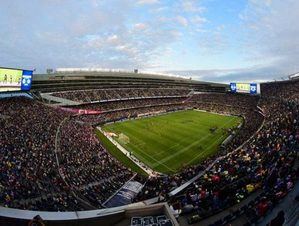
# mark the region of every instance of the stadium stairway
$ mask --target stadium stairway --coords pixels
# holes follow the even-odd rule
[[[54,102],[56,104],[52,104],[55,105],[59,106],[74,105],[79,105],[82,103],[74,101],[67,99],[54,96],[51,95],[47,93],[41,93],[41,97],[45,100],[50,102]]]

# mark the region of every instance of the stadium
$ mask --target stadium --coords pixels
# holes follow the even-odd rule
[[[0,226],[299,226],[299,5],[299,0],[57,0],[1,0],[0,12]]]
[[[70,68],[57,70],[48,74],[36,74],[24,69],[19,89],[1,93],[0,105],[1,135],[0,170],[0,225],[185,225],[264,225],[283,212],[286,220],[294,222],[298,217],[298,202],[292,198],[298,190],[299,106],[299,79],[292,75],[288,80],[258,84],[236,83],[226,84],[205,82],[178,77],[137,72]],[[5,73],[16,69],[4,69]]]

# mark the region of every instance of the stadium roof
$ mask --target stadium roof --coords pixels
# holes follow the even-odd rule
[[[112,69],[90,68],[57,68],[54,73],[46,74],[34,74],[34,80],[57,79],[61,79],[62,77],[66,78],[70,80],[75,79],[79,79],[89,77],[105,77],[109,76],[113,77],[134,78],[155,79],[168,80],[172,80],[186,82],[190,82],[194,84],[210,84],[225,85],[223,84],[194,80],[190,78],[187,78],[172,74],[166,74],[154,72],[142,71],[133,71],[117,69]]]

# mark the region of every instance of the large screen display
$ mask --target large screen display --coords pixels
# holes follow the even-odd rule
[[[231,92],[236,93],[246,93],[256,95],[254,94],[259,94],[260,92],[259,84],[255,83],[230,83],[230,86]]]
[[[0,68],[0,92],[15,91],[26,91],[30,90],[32,81],[32,77],[33,71],[29,70],[14,69],[6,68]]]

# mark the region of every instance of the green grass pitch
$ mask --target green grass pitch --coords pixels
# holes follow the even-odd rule
[[[151,117],[108,124],[103,126],[103,130],[107,132],[112,132],[118,135],[114,139],[125,148],[151,168],[159,172],[169,174],[175,173],[183,167],[187,165],[197,164],[209,156],[217,152],[219,146],[228,135],[227,129],[237,126],[241,123],[242,119],[236,116],[227,116],[193,110],[188,110]],[[214,127],[218,128],[214,133],[209,130]]]

